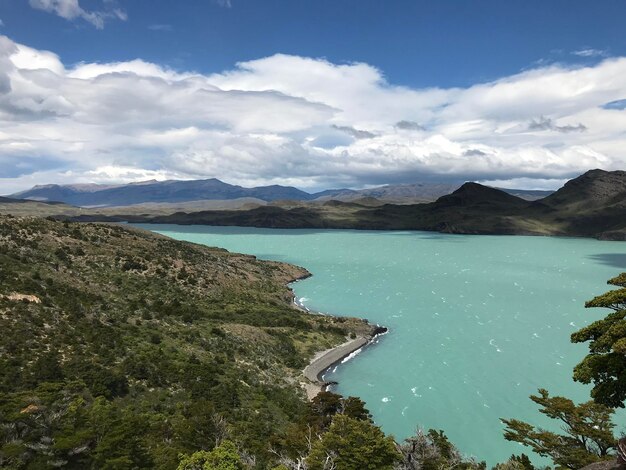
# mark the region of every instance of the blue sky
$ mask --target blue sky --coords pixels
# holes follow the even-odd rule
[[[356,187],[431,178],[465,178],[530,187],[551,187],[590,167],[624,168],[626,82],[622,79],[626,46],[626,3],[619,1],[416,1],[182,0],[0,0],[0,34],[5,35],[0,71],[8,88],[0,102],[0,183],[4,193],[45,182],[118,182],[145,179],[217,177],[236,184],[290,184],[314,190],[338,185]]]
[[[456,0],[443,1],[319,0],[236,0],[224,1],[200,0],[119,0],[111,2],[80,0],[81,7],[88,11],[108,11],[117,7],[128,15],[127,21],[108,19],[100,31],[81,19],[72,22],[33,9],[27,0],[1,0],[0,17],[4,23],[3,33],[18,41],[36,48],[54,50],[68,64],[84,61],[109,62],[140,58],[179,69],[210,73],[230,69],[235,63],[280,53],[312,57],[324,57],[334,63],[365,62],[382,70],[390,82],[415,87],[437,87],[466,86],[519,72],[541,61],[585,63],[598,57],[583,57],[572,54],[577,51],[594,50],[613,55],[626,55],[625,17],[626,5],[623,1],[478,1]]]

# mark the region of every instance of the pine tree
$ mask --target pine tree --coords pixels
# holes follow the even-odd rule
[[[550,457],[559,468],[578,469],[595,462],[614,458],[611,453],[616,447],[617,443],[612,431],[615,425],[611,421],[614,410],[605,406],[591,401],[578,405],[574,404],[572,400],[561,397],[550,397],[548,391],[540,388],[539,395],[532,395],[530,398],[541,407],[540,412],[551,418],[559,421],[565,434],[558,434],[515,419],[501,419],[506,426],[504,435],[506,440],[518,442],[530,447],[539,455]]]
[[[595,322],[588,326],[572,334],[571,339],[574,343],[589,342],[589,354],[574,368],[574,380],[584,383],[595,383],[591,393],[595,402],[614,407],[623,407],[626,399],[626,272],[609,280],[608,284],[620,287],[595,298],[585,304],[586,307],[602,307],[614,310],[603,319]]]

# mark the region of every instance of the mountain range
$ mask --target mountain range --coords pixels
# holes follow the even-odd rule
[[[245,188],[229,185],[218,180],[183,182],[151,182],[102,188],[98,186],[41,186],[13,196],[59,199],[63,196],[68,201],[89,202],[101,207],[77,207],[66,204],[0,197],[0,214],[51,216],[83,221],[120,221],[154,223],[193,224],[282,228],[314,228],[392,230],[422,230],[466,234],[510,234],[576,236],[626,241],[626,172],[598,170],[590,171],[568,182],[557,191],[539,199],[542,194],[523,192],[524,200],[511,190],[507,191],[469,182],[429,203],[389,204],[382,198],[405,191],[405,202],[411,200],[407,192],[427,191],[428,184],[391,186],[360,191],[338,190],[333,196],[330,192],[311,194],[292,188],[277,186],[258,188]],[[182,202],[148,202],[122,206],[105,206],[118,202],[141,201],[147,198],[169,201],[174,199]],[[200,189],[202,194],[222,198],[197,200]],[[445,191],[440,184],[436,190]],[[243,196],[252,193],[258,197]],[[228,194],[237,199],[227,199]]]
[[[248,203],[254,199],[261,205],[281,200],[300,201],[315,201],[324,202],[329,200],[356,201],[366,198],[374,198],[384,203],[407,204],[430,202],[457,189],[462,185],[462,181],[445,183],[435,182],[424,182],[412,184],[390,185],[360,190],[344,189],[334,189],[311,193],[292,187],[276,185],[248,188],[229,184],[214,178],[213,179],[181,181],[176,180],[160,181],[149,181],[119,185],[78,184],[74,185],[40,185],[19,193],[11,194],[10,198],[40,201],[55,201],[81,207],[108,207],[158,203],[165,204],[198,203],[198,201],[231,200],[244,200]],[[544,191],[505,190],[529,199],[544,197],[551,193]]]
[[[108,185],[44,185],[36,186],[29,190],[11,195],[12,198],[26,199],[42,201],[56,201],[83,207],[123,206],[146,203],[176,203],[203,200],[229,200],[243,198],[254,198],[269,202],[277,200],[310,200],[317,197],[293,187],[280,186],[276,185],[250,188],[227,184],[217,179],[181,181],[174,180],[162,181],[149,181],[112,186]]]
[[[244,211],[200,211],[192,213],[177,213],[164,216],[148,217],[143,221],[155,223],[226,225],[284,228],[318,228],[396,230],[423,230],[464,234],[512,234],[573,236],[592,237],[614,240],[626,240],[626,171],[614,171],[592,170],[566,183],[561,189],[546,197],[533,201],[525,200],[501,190],[470,182],[463,184],[459,189],[430,203],[407,205],[388,204],[376,206],[337,201],[329,201],[323,204],[288,207],[269,205]]]

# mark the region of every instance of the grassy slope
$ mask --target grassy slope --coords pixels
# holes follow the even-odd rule
[[[291,294],[284,283],[307,274],[302,268],[177,241],[114,225],[65,223],[33,218],[0,217],[0,468],[47,468],[55,462],[65,462],[65,468],[173,468],[179,453],[212,447],[218,435],[228,434],[261,460],[267,457],[270,443],[278,441],[289,423],[299,420],[304,408],[303,395],[297,384],[301,369],[313,352],[343,342],[348,333],[369,328],[358,320],[330,318],[302,313],[290,306]]]

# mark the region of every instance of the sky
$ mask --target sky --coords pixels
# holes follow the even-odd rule
[[[245,186],[284,184],[308,190],[428,181],[475,180],[498,186],[550,190],[591,168],[626,169],[626,1],[439,0],[427,1],[319,0],[0,0],[0,194],[8,194],[40,184],[119,183],[147,180],[216,178]]]

